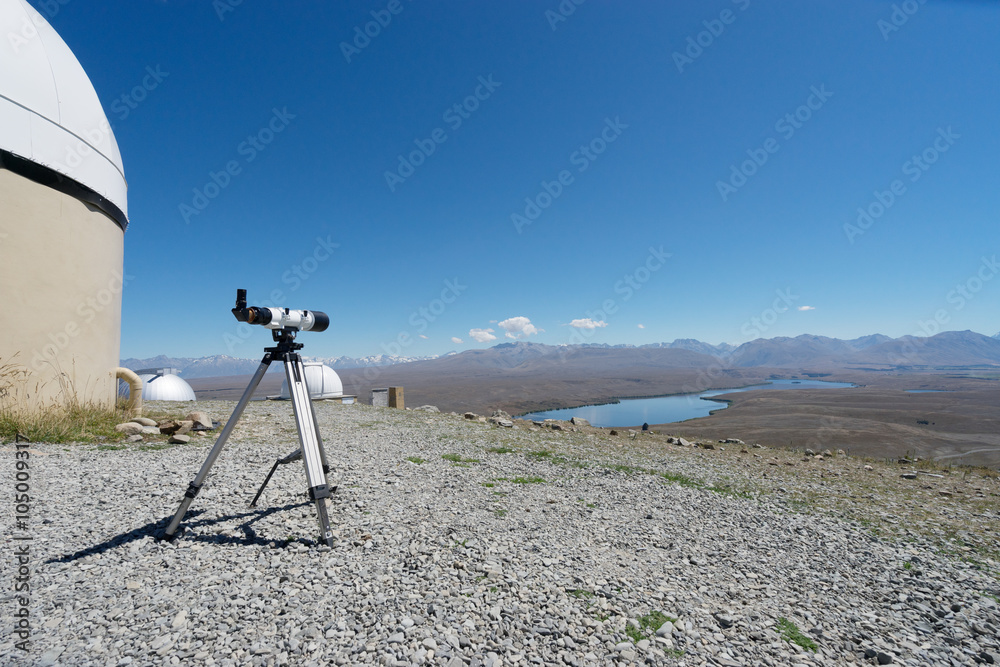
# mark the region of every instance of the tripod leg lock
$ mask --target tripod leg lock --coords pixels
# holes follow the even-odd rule
[[[191,483],[187,489],[185,493],[185,498],[189,498],[193,499],[196,498],[201,489],[201,487]]]
[[[324,484],[309,489],[309,494],[310,500],[315,500],[323,498],[329,498],[331,494],[328,485]]]

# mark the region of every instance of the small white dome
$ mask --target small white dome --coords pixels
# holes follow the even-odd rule
[[[69,47],[41,15],[24,0],[0,0],[0,70],[0,149],[59,173],[88,188],[113,204],[127,218],[127,187],[119,148],[102,106],[90,80]]]
[[[145,369],[141,371],[136,371],[143,385],[142,397],[144,401],[196,401],[196,396],[190,385],[176,374],[177,370],[172,368],[162,369]],[[123,381],[119,381],[119,396],[124,397],[128,396],[130,391],[129,385]]]
[[[343,396],[343,388],[342,381],[334,370],[320,362],[303,362],[305,369],[306,383],[310,396],[314,400],[338,397]],[[282,385],[280,397],[289,400],[290,396],[286,379]]]
[[[192,388],[185,380],[175,375],[152,376],[148,381],[145,376],[139,376],[144,379],[143,388],[143,401],[195,401],[196,397]]]

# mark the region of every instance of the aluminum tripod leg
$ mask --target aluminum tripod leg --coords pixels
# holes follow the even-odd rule
[[[333,547],[333,538],[327,508],[326,500],[331,494],[326,478],[326,462],[308,389],[306,384],[304,367],[298,354],[288,353],[284,357],[287,384],[293,405],[308,485],[309,498],[315,501],[321,541],[328,546]]]
[[[266,487],[278,466],[290,463],[300,459],[302,455],[301,447],[285,457],[277,459],[263,481],[250,504],[251,507],[255,507],[263,491]],[[327,475],[329,475],[330,469],[326,459],[325,452],[317,424],[315,429],[319,445],[323,471]],[[336,486],[330,486],[330,493],[336,492]],[[314,422],[315,420],[315,411],[313,411]]]
[[[271,363],[271,353],[266,353],[260,365],[233,412],[229,420],[215,443],[206,460],[194,480],[189,486],[177,511],[164,533],[164,538],[169,540],[175,538],[175,533],[186,512],[194,499],[198,494],[204,481],[222,450],[231,432],[244,411],[252,396]]]
[[[294,452],[287,456],[276,460],[276,461],[262,483],[250,504],[251,507],[255,507],[263,491],[279,465],[290,463],[301,458],[301,449],[294,450]]]

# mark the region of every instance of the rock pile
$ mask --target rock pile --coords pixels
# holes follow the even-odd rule
[[[144,417],[137,417],[128,422],[116,425],[115,430],[128,436],[127,441],[132,442],[141,442],[144,435],[161,435],[165,434],[171,436],[168,442],[172,444],[184,444],[190,441],[189,433],[194,432],[198,435],[204,435],[204,432],[215,428],[215,424],[207,412],[196,411],[188,414],[184,420],[163,420],[158,422],[152,419]]]

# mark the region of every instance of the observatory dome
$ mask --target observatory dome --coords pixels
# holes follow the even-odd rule
[[[196,396],[191,386],[184,380],[177,375],[178,370],[173,368],[163,368],[161,369],[147,369],[135,371],[143,386],[142,395],[143,401],[197,401]],[[128,383],[119,380],[118,393],[120,398],[127,398],[131,390]]]
[[[0,338],[0,365],[25,371],[0,387],[0,400],[31,409],[68,401],[108,405],[114,403],[120,344],[121,295],[126,279],[123,272],[123,235],[127,224],[127,189],[119,147],[92,83],[71,50],[48,23],[26,0],[0,0],[0,99],[0,238],[3,242],[0,282],[4,287],[4,308],[9,312],[29,314]]]
[[[196,397],[194,391],[188,383],[177,375],[177,369],[171,368],[147,369],[136,371],[143,383],[142,397],[144,401],[195,401]]]
[[[64,176],[91,192],[92,204],[103,210],[124,228],[127,224],[126,180],[118,145],[95,90],[79,62],[66,44],[44,18],[24,0],[0,0],[0,34],[6,35],[0,72],[0,149],[13,156],[12,161],[22,160]],[[22,169],[32,170],[30,165],[19,165]]]
[[[320,362],[303,362],[305,370],[306,383],[311,399],[316,400],[343,396],[343,388],[342,381],[334,370]],[[282,385],[280,397],[287,400],[290,396],[286,379]]]

